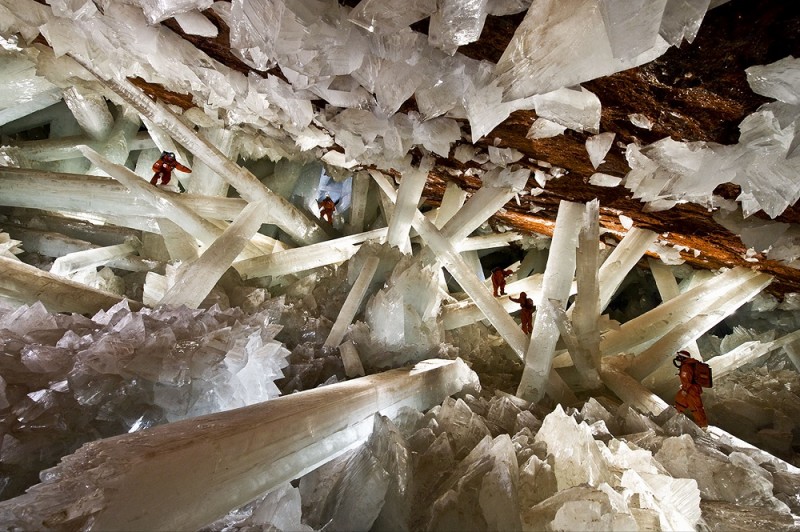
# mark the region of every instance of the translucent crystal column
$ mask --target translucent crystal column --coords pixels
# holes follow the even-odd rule
[[[258,257],[240,261],[233,265],[243,279],[259,277],[285,275],[345,261],[354,255],[358,251],[359,245],[366,240],[385,241],[388,228],[382,228],[376,230],[331,240],[324,242],[293,249],[278,251],[266,256]]]
[[[410,253],[410,243],[408,235],[423,189],[427,179],[428,171],[427,164],[418,169],[414,169],[404,172],[397,193],[397,200],[390,220],[387,238],[389,244],[398,248],[405,253]]]
[[[648,258],[647,260],[652,274],[663,302],[667,301],[679,295],[680,291],[676,280],[672,272],[671,267],[656,259]],[[691,341],[684,348],[696,359],[702,360],[696,341]]]
[[[510,187],[505,188],[484,186],[475,193],[464,205],[442,228],[442,235],[449,239],[455,244],[464,239],[505,205],[514,195],[514,190]]]
[[[350,324],[355,316],[371,283],[380,262],[379,257],[368,257],[364,262],[361,270],[348,295],[324,344],[327,347],[335,347],[342,343],[347,328]]]
[[[564,308],[567,302],[576,267],[576,247],[585,209],[584,205],[561,200],[543,282],[541,301],[548,300]],[[525,357],[525,366],[520,384],[516,395],[532,402],[539,402],[547,391],[545,386],[551,372],[554,349],[559,337],[559,332],[552,313],[544,312],[540,309],[536,312],[530,344]]]
[[[19,149],[28,160],[44,162],[59,161],[83,157],[79,147],[85,145],[97,150],[102,149],[102,143],[96,141],[90,136],[72,136],[62,138],[10,143],[9,145]],[[129,141],[129,149],[133,151],[153,148],[155,144],[146,132],[138,132]]]
[[[730,283],[737,284],[760,275],[744,267],[736,267],[712,278],[700,285],[623,324],[618,330],[610,331],[601,341],[600,347],[602,355],[612,355],[624,352],[639,352],[663,336],[677,325],[688,320],[709,307],[707,301],[725,290]]]
[[[350,217],[346,229],[346,234],[354,234],[361,233],[364,229],[364,222],[371,181],[369,175],[364,172],[358,172],[353,175],[352,194],[352,200],[350,210]]]
[[[312,243],[324,240],[326,236],[323,230],[306,215],[286,200],[275,194],[267,188],[251,173],[226,157],[217,148],[198,136],[195,131],[180,120],[165,106],[152,100],[141,90],[125,79],[105,79],[89,64],[72,56],[75,60],[97,77],[100,81],[154,123],[169,133],[198,159],[202,161],[236,188],[242,197],[251,202],[266,200],[275,224],[292,237],[301,242]]]
[[[197,308],[237,257],[260,227],[265,217],[266,202],[250,203],[218,238],[207,248],[199,258],[183,266],[179,269],[174,283],[159,302],[159,305],[185,305],[190,308]]]
[[[114,294],[94,289],[79,283],[68,280],[23,263],[18,260],[0,257],[0,267],[3,273],[0,277],[0,291],[15,294],[18,300],[30,304],[38,300],[42,302],[50,312],[73,312],[83,314],[93,314],[102,309],[107,309],[120,302],[122,298]],[[138,303],[130,302],[131,309],[138,310],[142,305]]]
[[[293,394],[247,407],[170,423],[133,433],[88,443],[67,457],[44,477],[45,481],[23,495],[0,503],[0,520],[8,526],[39,531],[68,517],[71,528],[89,527],[99,530],[197,530],[268,490],[302,476],[363,442],[371,432],[375,413],[393,418],[403,406],[425,411],[466,386],[478,386],[478,377],[460,360],[450,361],[431,359],[410,368],[399,369]]]
[[[641,380],[662,365],[672,360],[672,355],[688,343],[695,340],[715,325],[730,315],[742,305],[753,298],[772,282],[772,277],[766,274],[757,274],[753,277],[729,283],[717,297],[709,298],[705,301],[705,307],[695,316],[682,323],[637,356],[631,362],[628,371],[632,377]]]
[[[626,276],[641,258],[649,247],[657,239],[657,234],[648,230],[632,227],[604,262],[600,269],[600,313],[605,310],[614,294]]]
[[[157,223],[159,228],[169,255],[172,260],[185,261],[196,259],[199,254],[199,249],[197,241],[188,233],[179,226],[167,218],[158,218]]]
[[[665,401],[646,388],[638,381],[625,372],[625,363],[624,359],[617,357],[603,359],[600,375],[604,384],[624,402],[629,404],[641,411],[657,416],[670,407]]]
[[[579,236],[579,244],[576,254],[576,270],[577,292],[572,313],[572,323],[574,330],[576,345],[569,350],[576,368],[587,386],[594,387],[600,383],[597,369],[600,364],[600,352],[599,348],[600,334],[598,323],[600,316],[600,301],[598,276],[599,254],[599,201],[593,200],[587,204],[582,227]],[[562,336],[566,327],[560,326]]]
[[[455,182],[448,182],[440,204],[434,224],[437,228],[442,229],[447,222],[458,212],[460,211],[467,198],[467,192],[459,187]]]
[[[132,240],[123,244],[78,251],[67,254],[56,259],[51,267],[50,272],[56,275],[65,276],[76,271],[86,268],[102,266],[115,259],[120,259],[140,250],[142,243]]]
[[[204,161],[198,160],[193,167],[187,192],[200,195],[226,197],[228,192],[229,183],[210,168]],[[227,157],[233,160],[237,160],[238,152],[234,146],[234,134],[232,130],[217,128],[203,130],[201,133],[207,141],[218,149]]]

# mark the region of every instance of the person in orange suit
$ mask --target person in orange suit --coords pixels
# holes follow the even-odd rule
[[[492,270],[491,278],[493,287],[493,291],[495,298],[505,294],[506,278],[513,273],[511,270],[504,270],[499,267],[497,267]]]
[[[161,181],[161,185],[165,185],[169,183],[171,179],[171,172],[176,169],[182,172],[191,173],[191,169],[177,162],[174,153],[170,152],[162,152],[161,156],[152,167],[154,174],[150,182],[153,185],[158,185],[159,178]]]
[[[526,292],[521,292],[518,298],[508,297],[511,301],[519,303],[521,308],[521,327],[524,333],[528,335],[532,334],[532,315],[534,307],[533,300],[527,297]]]
[[[672,363],[679,368],[679,377],[681,386],[675,397],[675,408],[685,415],[687,411],[691,412],[695,422],[698,426],[703,428],[708,426],[708,420],[702,402],[702,386],[697,383],[697,375],[698,365],[703,363],[690,357],[688,352],[680,350]]]
[[[320,212],[320,218],[327,220],[329,224],[333,225],[333,218],[332,218],[335,208],[338,203],[333,201],[328,195],[322,201],[318,201],[318,205]]]

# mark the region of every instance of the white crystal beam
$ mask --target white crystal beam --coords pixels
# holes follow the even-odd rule
[[[565,201],[561,201],[559,208],[554,232],[543,281],[541,301],[556,301],[563,309],[566,305],[576,268],[576,247],[585,209],[584,205]],[[559,332],[552,312],[543,312],[539,307],[534,322],[530,345],[525,356],[525,367],[516,395],[532,402],[538,402],[543,398],[546,391],[546,384],[551,372],[554,349],[559,337]]]
[[[772,282],[772,277],[762,273],[740,282],[732,282],[726,286],[724,291],[714,298],[710,298],[705,301],[705,308],[698,314],[675,328],[637,356],[631,361],[628,371],[632,377],[641,380],[667,362],[676,351],[682,348],[688,343],[698,338],[712,327],[734,312],[739,307],[754,297]]]
[[[626,276],[641,258],[657,237],[657,234],[651,231],[634,227],[630,229],[624,237],[604,262],[600,269],[599,275],[600,279],[600,313],[606,309],[616,291]]]
[[[91,136],[74,136],[68,137],[11,143],[9,145],[20,150],[27,159],[34,161],[48,162],[65,160],[84,157],[79,148],[85,144],[97,150],[101,149],[102,143],[95,141]],[[147,132],[137,132],[131,140],[129,146],[131,151],[150,149],[156,147]]]
[[[760,274],[743,267],[736,267],[712,278],[694,288],[623,324],[618,330],[610,331],[601,341],[600,349],[603,355],[614,355],[623,352],[640,352],[649,343],[656,341],[679,324],[693,317],[707,308],[707,301],[726,289],[730,283],[739,284]]]
[[[397,247],[404,253],[410,253],[409,230],[426,182],[428,171],[425,167],[418,169],[412,169],[404,173],[397,194],[397,202],[391,217],[386,241],[391,245]]]
[[[670,267],[659,260],[648,258],[648,263],[663,303],[679,295],[680,293],[679,287]],[[696,359],[702,360],[696,341],[691,341],[684,348]]]
[[[131,241],[121,244],[78,251],[67,254],[56,259],[51,267],[50,272],[56,275],[65,276],[69,274],[82,269],[104,265],[113,260],[123,258],[141,249],[141,242]]]
[[[358,251],[360,243],[369,240],[384,242],[389,228],[382,228],[371,231],[344,237],[289,250],[278,251],[266,256],[252,258],[234,263],[234,267],[244,279],[259,277],[285,275],[346,261]]]
[[[68,517],[71,527],[104,530],[196,530],[275,487],[295,479],[364,442],[371,432],[375,413],[393,418],[402,407],[426,410],[469,385],[478,385],[477,376],[460,360],[450,361],[431,359],[410,368],[397,369],[294,394],[246,407],[171,423],[133,433],[88,443],[66,458],[44,482],[30,489],[26,494],[0,503],[0,522],[23,529],[41,530]]]
[[[218,228],[179,202],[173,200],[158,188],[149,184],[124,166],[112,163],[90,148],[84,147],[82,151],[91,162],[128,188],[131,192],[145,201],[158,211],[161,216],[169,219],[181,227],[189,231],[206,245],[213,243],[222,233]]]
[[[191,178],[186,192],[207,196],[217,196],[224,197],[228,195],[229,183],[215,172],[204,162],[201,160],[195,163],[192,169]],[[236,161],[238,154],[234,144],[234,134],[232,130],[217,128],[204,130],[204,136],[208,142],[216,147],[227,157]]]
[[[198,159],[204,162],[219,175],[224,178],[249,202],[267,201],[274,223],[292,237],[301,242],[310,243],[318,242],[327,238],[323,230],[296,207],[264,186],[252,173],[233,162],[214,146],[197,135],[195,131],[180,120],[165,106],[152,100],[140,89],[125,79],[106,79],[90,64],[71,56],[96,77],[107,87],[126,101],[140,113],[167,132],[194,155]]]
[[[159,305],[184,305],[190,308],[197,308],[259,229],[265,217],[266,201],[249,204],[218,238],[212,243],[198,259],[181,267],[174,283],[159,302]]]
[[[638,381],[626,373],[623,359],[613,358],[603,360],[600,376],[604,384],[624,402],[633,406],[642,412],[657,416],[670,407],[665,401],[646,388]]]
[[[447,222],[458,212],[460,211],[467,198],[467,192],[459,187],[455,182],[448,182],[439,207],[437,213],[436,219],[434,223],[437,228],[442,229]]]
[[[15,294],[19,300],[30,304],[36,301],[41,301],[50,312],[73,312],[83,314],[93,314],[103,309],[107,309],[124,299],[114,294],[91,288],[79,283],[62,278],[21,262],[18,260],[0,257],[0,291]],[[137,310],[142,307],[140,303],[130,302],[131,308]]]
[[[352,179],[352,200],[350,210],[350,218],[346,228],[347,234],[355,234],[363,232],[371,179],[370,181],[369,175],[363,172],[357,172]]]
[[[153,207],[150,202],[138,196],[132,197],[127,187],[111,179],[97,176],[87,176],[5,167],[0,167],[0,205],[43,209],[79,213],[89,212],[122,217],[148,217],[157,218],[163,216],[159,209]],[[239,198],[220,198],[204,197],[160,191],[166,197],[175,202],[179,202],[204,218],[231,220],[235,218],[246,205],[246,201]],[[128,226],[122,222],[114,225]],[[137,176],[138,180],[145,184],[147,183]]]
[[[348,295],[324,344],[327,347],[335,347],[341,344],[348,326],[351,324],[361,304],[378,267],[380,260],[378,257],[368,257],[364,262],[361,270]]]
[[[600,352],[599,348],[600,334],[599,328],[600,312],[600,298],[598,274],[599,256],[599,201],[593,200],[587,204],[582,227],[579,236],[579,244],[576,254],[576,272],[577,292],[574,305],[571,312],[576,344],[573,348],[569,350],[576,368],[588,386],[593,387],[600,383],[597,371],[600,365]],[[559,324],[562,336],[566,327]]]
[[[464,205],[442,228],[442,235],[449,239],[455,244],[465,238],[499,210],[515,195],[512,187],[494,187],[484,186],[477,191]]]
[[[179,226],[167,218],[160,218],[156,220],[169,255],[172,260],[187,261],[196,259],[199,255],[199,250],[197,240]]]

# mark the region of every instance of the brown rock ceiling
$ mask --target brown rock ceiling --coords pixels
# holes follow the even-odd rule
[[[616,132],[615,143],[598,171],[624,177],[629,168],[617,141],[650,143],[668,136],[681,141],[706,141],[728,144],[737,142],[739,122],[768,100],[751,92],[743,70],[749,66],[770,63],[789,55],[800,56],[800,2],[781,0],[733,0],[707,13],[695,42],[671,49],[659,59],[642,66],[582,84],[597,95],[602,103],[601,132]],[[588,185],[588,178],[594,172],[584,146],[587,135],[569,131],[559,137],[532,141],[525,136],[536,115],[531,111],[517,111],[477,144],[490,145],[500,138],[498,146],[519,149],[528,158],[548,161],[569,171],[566,176],[548,182],[544,193],[535,198],[535,204],[545,208],[534,215],[529,213],[531,196],[522,196],[522,206],[510,201],[504,213],[498,213],[494,219],[524,231],[550,234],[559,200],[581,201],[600,199],[602,226],[612,230],[622,230],[617,216],[622,213],[633,219],[636,226],[654,230],[671,243],[702,251],[699,257],[683,252],[686,261],[697,267],[712,268],[740,265],[756,268],[777,277],[770,290],[777,294],[800,290],[800,272],[773,260],[744,261],[745,248],[738,237],[713,221],[711,212],[698,205],[684,204],[666,211],[651,213],[623,187],[608,188]],[[524,15],[488,18],[480,40],[458,50],[466,56],[497,62]],[[172,18],[162,23],[214,58],[244,74],[252,70],[231,53],[225,23],[210,9],[204,13],[221,29],[218,37],[211,39],[185,35]],[[447,180],[454,180],[470,192],[481,184],[476,179],[454,178],[445,169],[465,167],[453,159],[440,159],[432,172],[425,193],[429,204],[438,205]],[[133,80],[152,95],[185,107],[192,105],[190,96],[173,94],[142,80]],[[627,118],[633,112],[648,116],[654,124],[650,132],[633,126]],[[800,224],[800,209],[795,205],[777,219]],[[731,200],[738,195],[738,186],[728,185],[717,188],[717,193]],[[413,26],[416,31],[427,32],[427,20]],[[341,4],[355,6],[359,0],[340,0]],[[412,99],[403,109],[415,107]],[[470,131],[465,122],[461,130]]]

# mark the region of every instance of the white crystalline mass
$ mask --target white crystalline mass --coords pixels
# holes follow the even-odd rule
[[[349,13],[348,20],[372,32],[379,34],[392,33],[407,27],[414,23],[427,17],[436,10],[436,0],[363,0]]]
[[[458,47],[476,41],[480,36],[487,14],[487,0],[438,0],[437,9],[430,17],[429,41],[431,45],[442,50],[451,55],[455,52]]]
[[[627,116],[632,124],[637,127],[648,130],[652,129],[653,123],[647,116],[639,113],[634,113]]]
[[[607,132],[587,138],[586,143],[586,147],[591,163],[595,169],[602,163],[612,144],[616,133],[611,132]]]
[[[617,186],[621,183],[623,178],[614,176],[608,174],[600,173],[593,173],[589,180],[589,184],[597,186],[608,187],[613,187]]]
[[[654,47],[658,36],[664,10],[667,0],[607,0],[599,3],[599,7],[603,17],[603,22],[607,29],[609,43],[614,57],[623,60],[630,60]]]
[[[131,2],[140,5],[149,22],[155,24],[175,15],[195,10],[201,11],[212,6],[213,0],[135,0]]]
[[[597,133],[599,129],[601,110],[601,103],[595,94],[583,88],[580,91],[568,88],[562,88],[549,93],[538,95],[533,98],[537,114],[541,117],[557,123],[576,131],[586,131]]]
[[[512,15],[527,10],[530,6],[533,0],[488,0],[487,7],[488,14],[496,16]]]
[[[627,32],[626,27],[607,27],[603,20],[601,5],[605,3],[597,0],[581,0],[567,4],[553,0],[547,0],[536,4],[536,9],[529,9],[526,15],[497,65],[496,72],[498,83],[503,88],[505,97],[511,99],[546,93],[649,62],[664,53],[670,45],[659,35],[653,36],[654,20],[661,17],[657,10],[638,11],[630,23],[651,28],[637,43],[641,43],[642,52],[632,57],[616,57],[611,42],[624,42],[623,38],[615,36],[615,32]]]
[[[544,118],[537,118],[532,124],[525,137],[533,140],[553,137],[561,134],[566,130],[566,126]]]
[[[753,66],[746,69],[748,83],[754,92],[793,105],[800,105],[800,59],[789,56],[768,65]]]

